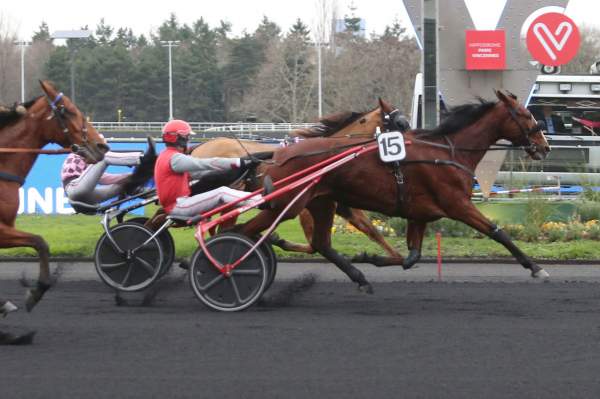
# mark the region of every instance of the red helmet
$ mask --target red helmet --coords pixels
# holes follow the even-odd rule
[[[176,143],[180,137],[181,138],[187,141],[190,135],[196,134],[192,130],[190,124],[182,120],[175,119],[170,121],[165,124],[162,130],[162,138],[164,142],[171,143]]]

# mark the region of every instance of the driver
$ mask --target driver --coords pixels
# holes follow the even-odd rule
[[[66,194],[69,200],[91,204],[98,204],[106,200],[126,192],[130,193],[150,178],[156,157],[154,142],[148,136],[148,149],[146,153],[138,152],[107,152],[102,161],[92,165],[87,164],[81,156],[71,153],[64,161],[61,172],[61,179]],[[131,173],[112,174],[104,172],[109,165],[128,166],[136,166],[135,172]]]
[[[219,205],[233,201],[248,195],[248,192],[237,190],[224,186],[202,193],[191,196],[191,192],[189,184],[190,179],[201,179],[211,172],[235,169],[244,169],[254,166],[260,161],[256,159],[242,158],[212,158],[198,159],[185,154],[187,147],[189,136],[194,134],[189,124],[182,120],[171,120],[163,126],[162,135],[166,148],[158,157],[154,171],[154,176],[159,202],[167,214],[182,216],[195,216]],[[268,178],[263,183],[265,190],[265,195],[273,191],[272,184]],[[246,201],[240,202],[240,206],[246,205],[253,201],[260,199],[262,195],[258,194]]]

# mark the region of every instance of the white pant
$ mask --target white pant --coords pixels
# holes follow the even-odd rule
[[[248,192],[233,189],[223,186],[204,193],[198,194],[191,197],[181,197],[177,199],[176,205],[170,213],[171,215],[186,216],[194,216],[215,208],[220,205],[231,202],[240,198],[247,196]],[[262,196],[259,193],[248,200],[240,202],[238,206],[246,205],[261,198]]]
[[[103,160],[86,168],[82,175],[68,183],[65,187],[65,192],[70,200],[84,202],[92,204],[97,204],[114,197],[122,193],[127,180],[131,173],[115,174],[110,175],[104,173],[107,167],[111,165],[124,166],[133,166],[138,165],[141,153],[137,152],[118,153],[112,152],[108,152]],[[106,182],[102,182],[103,176]],[[102,185],[97,186],[98,182]]]

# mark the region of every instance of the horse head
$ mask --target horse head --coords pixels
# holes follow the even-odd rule
[[[509,140],[513,145],[524,146],[526,151],[532,159],[537,160],[545,159],[550,148],[543,132],[545,126],[543,122],[536,121],[532,114],[521,104],[517,101],[517,97],[513,93],[495,90],[495,93],[507,114],[501,127],[501,138]]]
[[[60,92],[50,83],[46,81],[40,81],[41,88],[44,92],[48,104],[49,112],[45,122],[48,125],[44,132],[46,141],[57,143],[65,148],[70,147],[72,151],[81,156],[89,163],[95,163],[101,161],[108,150],[108,147],[104,139],[71,100]]]

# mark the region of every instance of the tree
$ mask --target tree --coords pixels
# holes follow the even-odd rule
[[[580,30],[581,36],[581,44],[577,56],[562,68],[563,73],[574,73],[585,74],[589,73],[589,69],[592,64],[597,61],[600,61],[600,30],[596,28],[588,26],[582,26]]]
[[[51,41],[50,33],[49,32],[49,28],[46,22],[43,21],[38,28],[39,29],[33,33],[32,40],[34,42],[47,42]]]
[[[104,18],[102,18],[96,28],[95,34],[95,38],[96,42],[100,45],[104,45],[111,44],[114,28],[106,24]]]
[[[336,44],[336,48],[327,54],[326,62],[329,66],[325,74],[326,87],[325,96],[327,109],[331,111],[349,110],[356,111],[362,111],[373,108],[376,104],[377,98],[381,97],[397,106],[406,113],[409,109],[411,101],[412,87],[415,75],[419,71],[420,59],[420,53],[412,39],[402,35],[395,37],[390,33],[395,30],[399,33],[398,27],[391,26],[381,37],[374,37],[370,40],[356,40],[348,36],[340,36]]]
[[[10,24],[8,19],[0,12],[0,103],[10,103],[20,99],[19,92],[20,91],[19,84],[19,60],[17,52],[17,47],[13,44],[17,38],[16,32]]]
[[[314,71],[314,58],[309,50],[309,37],[310,33],[303,22],[299,20],[281,42],[273,42],[268,50],[267,59],[256,79],[252,92],[243,105],[246,112],[252,113],[262,120],[277,122],[298,122],[314,118],[316,112],[315,101],[315,94],[316,77]]]
[[[361,23],[361,18],[355,15],[356,7],[352,1],[349,7],[351,13],[350,16],[346,15],[344,17],[344,22],[346,31],[352,34],[356,34],[360,32],[361,28],[360,21]]]

